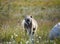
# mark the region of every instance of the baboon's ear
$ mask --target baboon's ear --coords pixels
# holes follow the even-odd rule
[[[31,18],[33,17],[31,16],[30,16]]]

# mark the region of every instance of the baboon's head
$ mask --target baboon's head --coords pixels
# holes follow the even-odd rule
[[[25,22],[29,25],[32,21],[32,16],[26,16],[25,18]]]

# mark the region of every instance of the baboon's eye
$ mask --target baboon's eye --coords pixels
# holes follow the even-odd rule
[[[29,21],[29,19],[26,20]]]

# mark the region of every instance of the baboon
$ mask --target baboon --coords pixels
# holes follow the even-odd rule
[[[36,32],[38,25],[36,21],[32,16],[28,15],[27,17],[26,15],[22,22],[22,25],[25,30],[26,33],[27,31],[27,34],[32,35],[30,34],[34,35],[35,31]]]

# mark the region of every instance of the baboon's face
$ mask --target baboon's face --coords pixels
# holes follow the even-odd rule
[[[32,22],[32,16],[27,16],[25,17],[25,21],[28,25],[29,24]]]

